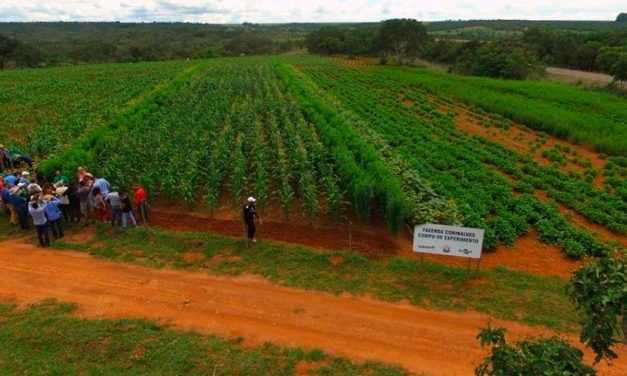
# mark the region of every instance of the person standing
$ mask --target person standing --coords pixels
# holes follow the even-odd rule
[[[86,180],[81,180],[79,184],[80,188],[79,188],[77,193],[79,200],[80,212],[85,224],[87,224],[90,215],[89,198],[91,192],[90,188],[85,181]]]
[[[106,195],[110,192],[110,186],[109,182],[105,179],[101,177],[94,179],[94,181],[92,187],[93,189],[98,188],[99,188],[101,197],[103,198],[107,196]]]
[[[79,182],[82,181],[86,181],[87,179],[91,179],[92,175],[88,172],[82,167],[78,167],[77,170],[77,179]]]
[[[42,193],[43,191],[41,187],[37,182],[36,179],[31,179],[31,181],[29,185],[28,183],[27,189],[29,193],[29,195],[38,195]]]
[[[62,180],[60,180],[54,184],[54,195],[58,198],[60,202],[59,207],[63,215],[64,220],[68,222],[71,220],[70,213],[70,202],[69,197],[67,193],[68,189]]]
[[[0,153],[2,154],[2,158],[3,164],[5,168],[9,169],[13,167],[12,165],[10,152],[9,149],[0,144]]]
[[[110,208],[111,225],[115,227],[116,218],[121,225],[122,217],[121,219],[122,214],[120,206],[121,203],[119,193],[118,194],[119,188],[114,186],[111,191],[107,195],[104,200],[109,204]]]
[[[21,174],[20,178],[18,180],[18,184],[23,184],[26,186],[27,186],[31,183],[30,182],[28,179],[30,174],[28,171],[23,171]]]
[[[80,209],[80,200],[78,196],[78,189],[75,183],[71,182],[69,185],[67,190],[65,194],[68,198],[69,202],[69,210],[70,220],[73,221],[78,222],[81,216]]]
[[[36,228],[39,241],[42,247],[48,247],[50,243],[48,231],[48,221],[46,217],[45,210],[46,205],[41,199],[40,195],[34,195],[31,197],[31,201],[28,206],[28,211],[33,219],[33,223]]]
[[[95,186],[92,191],[92,194],[94,202],[94,207],[97,213],[98,219],[101,223],[105,223],[109,221],[109,214],[107,210],[105,201],[102,195],[99,187]]]
[[[135,184],[134,187],[135,191],[134,198],[134,203],[137,207],[141,217],[143,225],[146,225],[148,217],[147,206],[148,208],[146,193],[143,187],[139,184]]]
[[[60,203],[61,203],[59,199],[51,195],[43,196],[44,210],[45,214],[48,220],[49,225],[52,231],[54,239],[64,238],[63,224],[63,220],[61,210],[59,209]]]
[[[23,222],[21,217],[24,213],[20,213],[16,205],[20,206],[25,207],[26,201],[23,197],[20,196],[18,187],[14,187],[9,191],[9,196],[7,200],[7,207],[10,212],[10,224],[15,225],[19,224],[23,229],[27,229],[28,223],[28,214],[24,217],[27,219]],[[26,228],[24,228],[24,224],[26,224]]]
[[[22,230],[28,230],[28,202],[22,193],[23,189],[16,188],[11,194],[11,198],[9,202],[12,204],[14,209],[17,214],[18,219],[20,222],[20,227],[22,227]]]
[[[62,174],[64,173],[60,170],[57,170],[54,177],[53,182],[54,183],[62,182],[64,185],[68,185],[69,183],[69,178],[66,176]]]
[[[10,191],[9,187],[3,185],[1,192],[2,204],[4,210],[8,213],[10,212],[10,209],[8,208],[10,196]]]
[[[17,173],[13,173],[15,174],[8,174],[4,179],[4,184],[8,186],[16,186],[18,180]]]
[[[253,243],[257,241],[255,235],[256,234],[255,217],[259,220],[259,224],[263,223],[261,218],[258,214],[256,210],[255,205],[256,199],[253,197],[249,197],[246,204],[243,208],[242,216],[247,230],[247,236]]]
[[[120,200],[120,204],[122,212],[122,224],[123,228],[127,228],[127,221],[130,219],[131,222],[134,228],[138,225],[133,215],[131,201],[128,193],[123,190]]]

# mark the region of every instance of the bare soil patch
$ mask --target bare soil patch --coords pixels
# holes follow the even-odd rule
[[[541,243],[537,239],[534,231],[529,234],[519,238],[514,247],[499,247],[493,252],[484,252],[480,267],[493,269],[500,266],[541,275],[552,275],[569,278],[573,270],[583,265],[584,261],[568,259],[559,248]],[[319,250],[332,250],[349,249],[349,224],[341,224],[333,226],[310,225],[291,222],[265,222],[257,228],[259,238],[276,242],[302,245]],[[417,259],[422,257],[412,251],[412,238],[409,232],[405,231],[394,237],[382,223],[351,229],[352,235],[351,248],[372,258],[395,255]],[[155,208],[151,213],[151,225],[170,230],[207,232],[243,238],[243,229],[241,221],[233,220],[215,219],[186,214],[170,214],[174,207],[169,207],[167,213]],[[424,255],[425,260],[456,266],[467,267],[467,259],[432,255]],[[340,259],[333,259],[331,263],[340,263]],[[213,262],[225,261],[221,259]]]
[[[220,277],[199,273],[153,269],[96,259],[80,253],[43,250],[30,244],[5,242],[0,244],[0,300],[24,305],[52,297],[62,301],[74,302],[79,306],[78,315],[90,318],[135,318],[146,319],[173,326],[180,329],[243,339],[245,344],[258,345],[268,342],[289,346],[301,346],[308,349],[321,348],[330,353],[344,356],[357,361],[377,360],[398,364],[410,371],[430,375],[470,375],[474,367],[486,354],[476,339],[477,328],[491,320],[492,326],[506,326],[511,338],[520,339],[528,336],[553,335],[551,331],[493,318],[474,312],[434,312],[402,304],[392,304],[344,295],[340,296],[273,286],[262,278],[245,276],[236,278]],[[627,375],[627,349],[618,347],[618,360],[610,367],[601,363],[599,375]],[[133,349],[134,356],[142,357],[142,348]],[[578,343],[576,336],[565,335],[573,343]],[[586,359],[591,362],[592,354],[587,350]],[[102,343],[93,344],[94,349],[102,348]],[[300,314],[294,314],[294,307],[300,307]]]

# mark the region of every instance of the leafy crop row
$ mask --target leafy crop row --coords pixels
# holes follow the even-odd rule
[[[42,157],[62,151],[67,145],[90,130],[103,125],[132,100],[142,96],[156,86],[171,79],[179,72],[194,62],[175,61],[167,62],[132,64],[112,64],[43,69],[29,69],[0,72],[0,81],[0,137],[4,144],[18,144],[35,156]]]
[[[430,179],[435,192],[456,201],[464,225],[487,228],[485,246],[489,250],[497,245],[497,241],[509,245],[513,245],[517,237],[528,232],[532,225],[538,229],[540,240],[560,245],[570,256],[579,257],[585,253],[604,254],[607,250],[587,233],[577,230],[567,223],[556,207],[542,202],[530,195],[516,196],[512,191],[511,183],[491,166],[522,176],[540,174],[547,181],[552,173],[555,179],[559,179],[565,175],[536,165],[527,160],[530,171],[525,172],[517,165],[521,157],[499,145],[478,137],[468,136],[456,130],[452,122],[452,115],[441,115],[430,106],[427,97],[396,81],[366,70],[355,71],[331,64],[326,60],[308,58],[293,58],[293,63],[329,96],[335,97],[352,115],[343,115],[362,120],[352,122],[368,140],[377,138],[385,139],[390,153],[404,160],[411,169]],[[551,181],[551,186],[559,188],[560,192],[585,189],[588,194],[584,202],[590,203],[602,197],[617,205],[617,210],[608,210],[607,215],[623,224],[620,202],[614,195],[589,188],[578,181],[565,178],[562,182],[567,185],[560,187],[556,181]],[[411,98],[412,105],[403,104],[401,98]]]
[[[580,144],[592,145],[596,150],[613,155],[627,155],[627,109],[621,97],[607,93],[595,93],[564,84],[545,82],[518,82],[472,77],[464,77],[440,73],[422,69],[403,68],[393,69],[377,69],[377,73],[403,82],[417,85],[436,94],[444,94],[452,96],[464,102],[479,106],[488,111],[500,114],[512,120],[522,123],[534,129],[547,132],[556,136]]]

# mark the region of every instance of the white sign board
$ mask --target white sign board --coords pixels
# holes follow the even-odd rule
[[[429,253],[433,254],[464,257],[477,259],[481,257],[481,253],[484,235],[484,229],[469,228],[426,223],[428,224],[416,225],[414,232],[413,251],[420,253]]]

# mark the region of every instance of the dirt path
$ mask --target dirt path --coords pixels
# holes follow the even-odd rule
[[[384,228],[380,230],[351,228],[352,237],[349,243],[349,230],[346,224],[330,226],[326,225],[313,225],[296,220],[286,222],[264,221],[263,225],[257,225],[257,235],[263,239],[271,239],[277,241],[303,245],[313,248],[334,250],[341,249],[357,249],[366,254],[373,256],[379,255],[394,254],[399,247],[397,240]],[[234,237],[243,237],[244,232],[242,220],[201,217],[197,215],[183,214],[180,209],[175,215],[170,211],[162,211],[157,209],[151,211],[150,223],[169,230],[186,231],[212,232]]]
[[[489,268],[503,266],[513,269],[541,275],[548,275],[569,278],[572,272],[584,264],[584,260],[573,260],[568,258],[556,247],[540,243],[533,231],[528,235],[518,238],[516,245],[512,247],[499,246],[494,252],[484,252],[481,266]],[[313,249],[330,250],[349,249],[348,225],[344,224],[315,226],[293,221],[288,223],[282,222],[266,222],[257,228],[258,235],[261,239],[303,245]],[[420,256],[412,251],[412,237],[407,231],[395,236],[391,235],[385,227],[375,225],[352,230],[352,249],[375,258],[386,255],[396,255],[419,260]],[[167,208],[165,212],[161,209],[151,210],[151,224],[164,229],[179,231],[194,231],[214,233],[236,237],[242,236],[242,226],[241,221],[223,218],[208,218],[196,213],[183,215],[180,208],[176,214],[172,214],[172,208]],[[432,255],[425,255],[423,259],[449,265],[466,267],[467,259]]]
[[[462,313],[426,311],[412,306],[377,302],[367,299],[296,290],[274,286],[259,277],[228,278],[179,271],[150,269],[96,259],[82,253],[42,250],[29,244],[0,242],[0,299],[26,304],[50,297],[78,303],[80,315],[87,317],[144,318],[186,329],[229,336],[242,336],[246,345],[257,345],[267,341],[283,345],[321,348],[330,353],[346,356],[355,360],[380,360],[401,365],[409,370],[434,375],[468,375],[484,354],[475,338],[478,327],[486,324],[488,317],[474,312]],[[492,320],[492,325],[506,325],[514,337],[540,334],[540,329],[501,320]],[[620,361],[602,375],[627,375],[627,351],[620,349]]]
[[[597,86],[605,86],[613,82],[612,76],[603,73],[582,71],[555,67],[546,67],[547,79],[558,81],[563,81],[573,83],[580,82]]]

